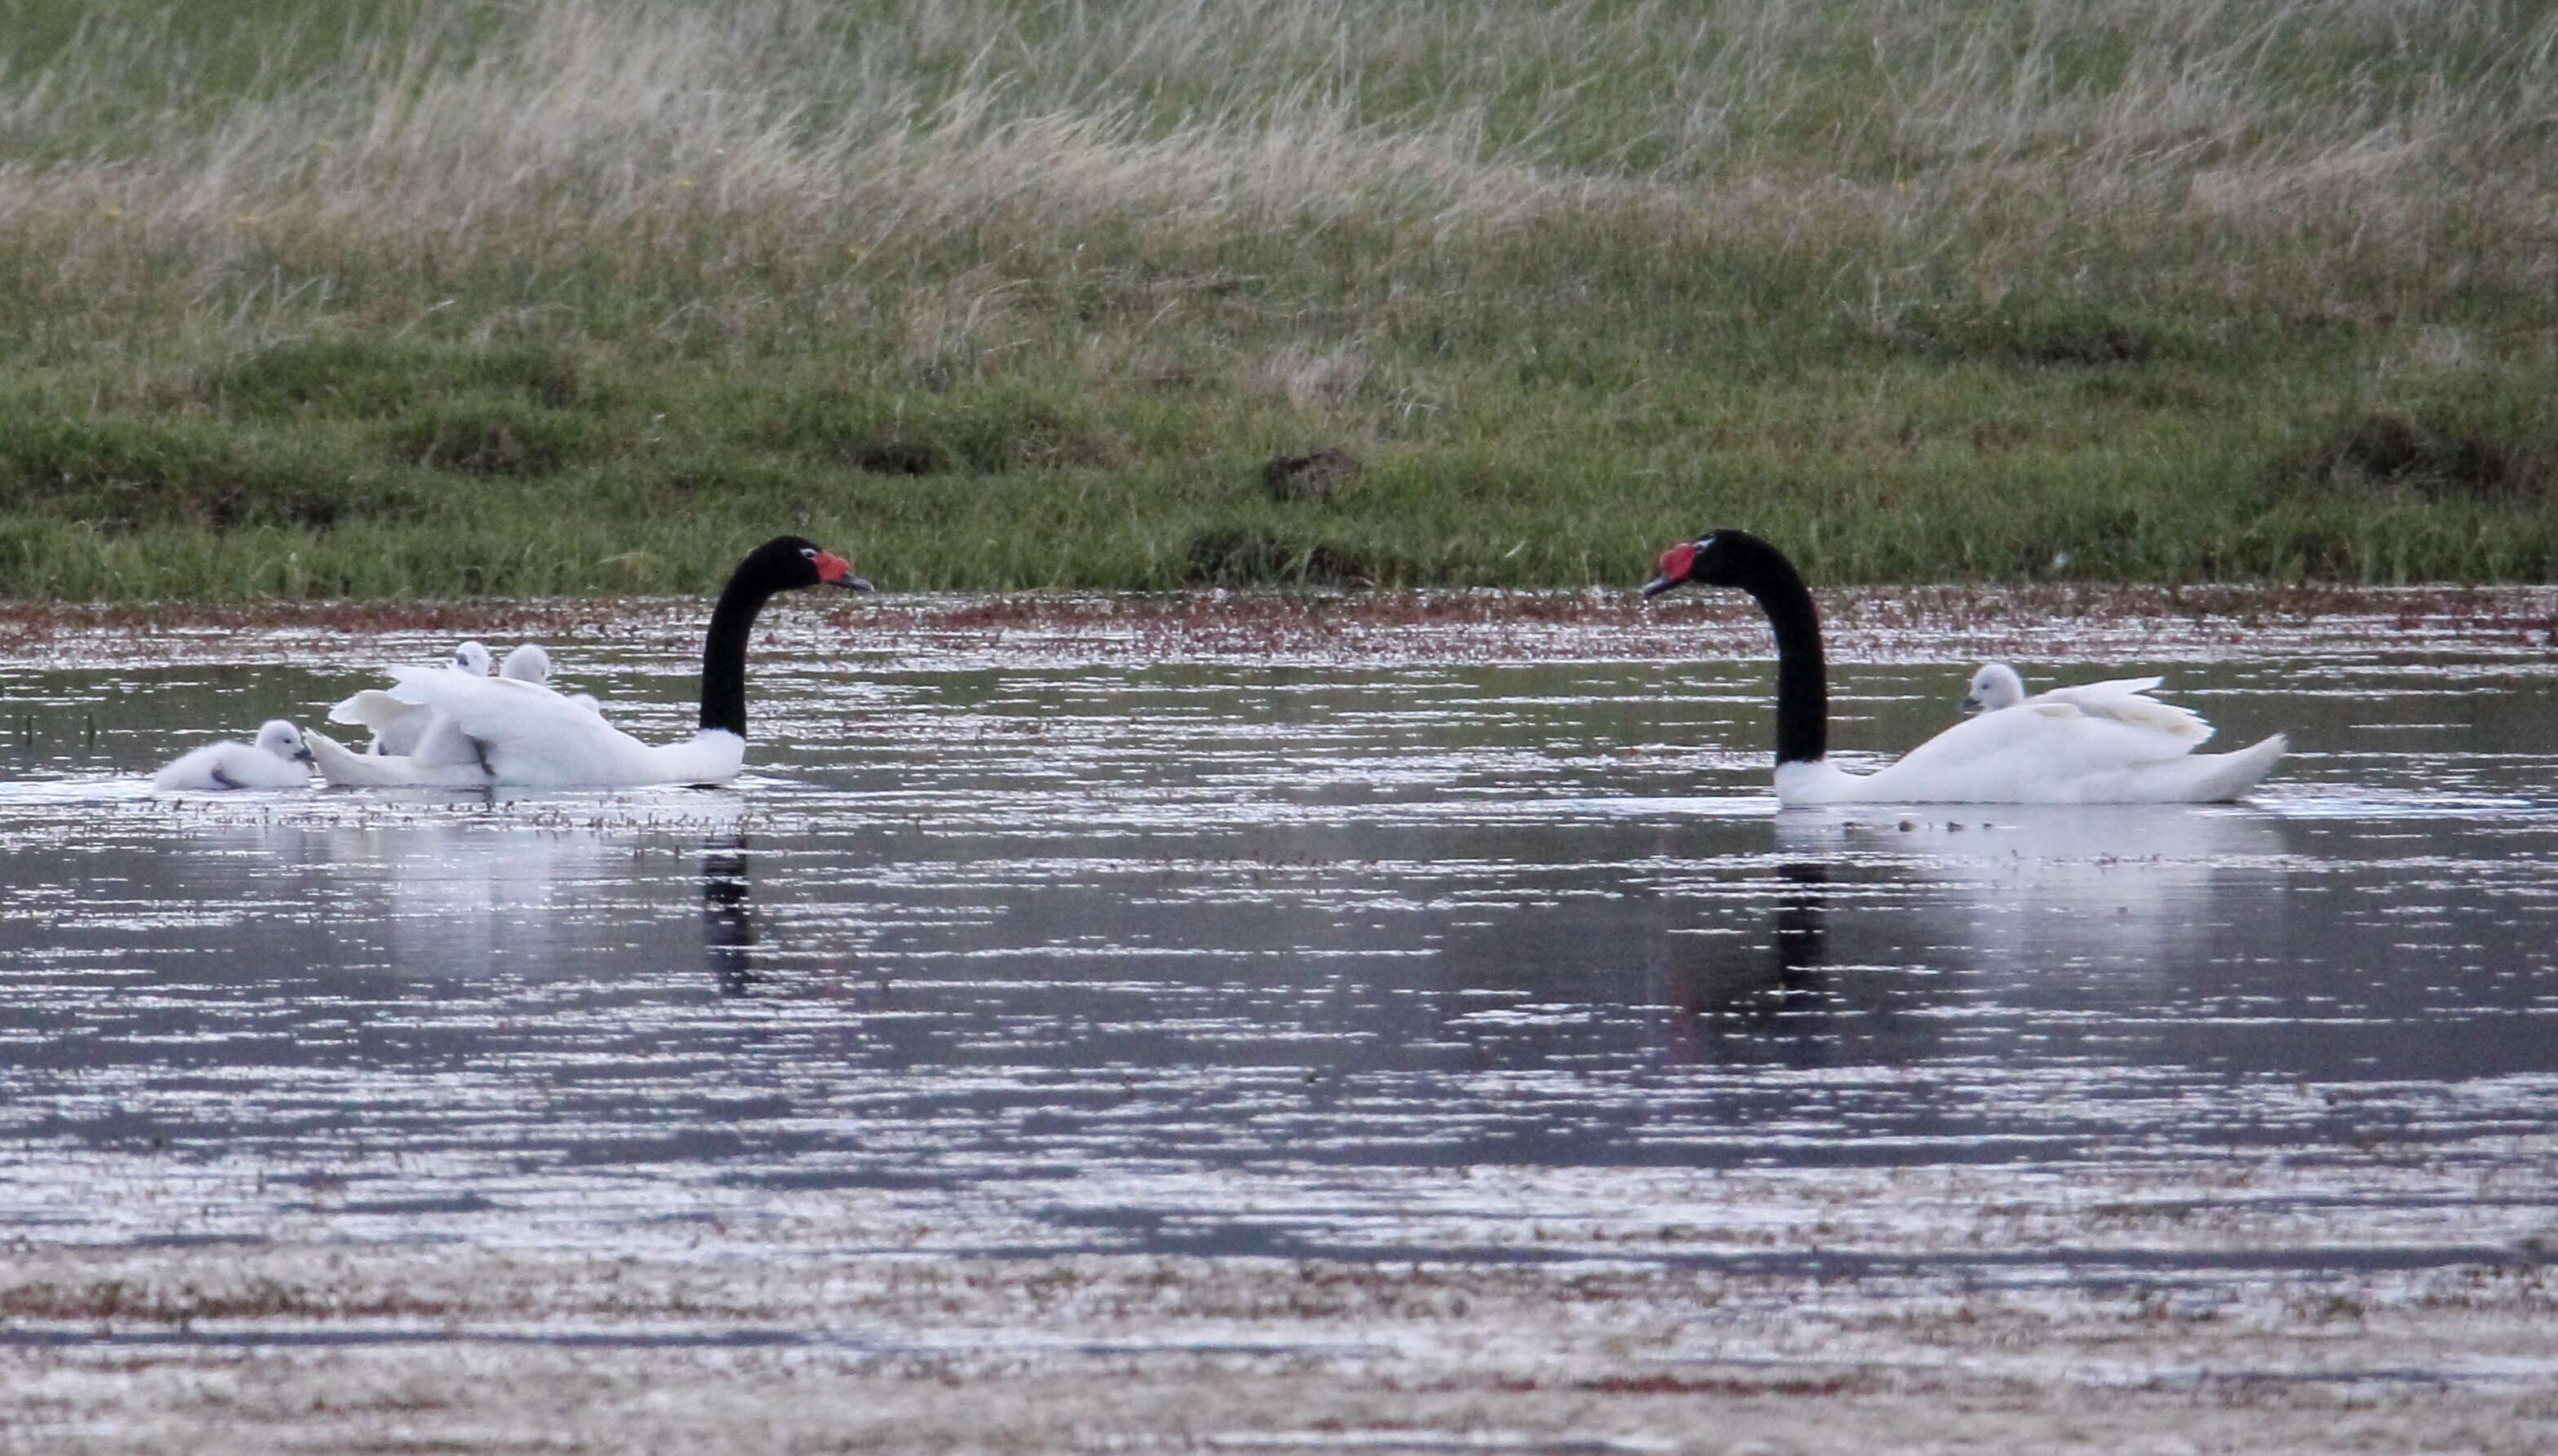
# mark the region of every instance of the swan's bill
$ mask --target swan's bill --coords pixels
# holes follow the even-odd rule
[[[816,569],[820,583],[843,589],[858,591],[872,591],[877,590],[870,581],[854,573],[848,560],[818,547],[810,546],[802,548],[802,553]]]
[[[1679,542],[1664,550],[1658,561],[1656,577],[1641,587],[1641,595],[1649,599],[1687,583],[1698,550],[1702,542]]]

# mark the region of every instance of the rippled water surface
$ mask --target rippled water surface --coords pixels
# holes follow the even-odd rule
[[[325,704],[373,674],[278,649],[234,660],[6,668],[11,759],[0,797],[0,1231],[39,1242],[336,1237],[620,1247],[801,1223],[815,1241],[1007,1250],[1136,1249],[1451,1257],[1538,1257],[1536,1220],[1559,1209],[1660,1221],[1659,1177],[1701,1169],[1822,1180],[1940,1167],[2054,1180],[2265,1158],[2336,1169],[2336,1200],[2404,1204],[2382,1241],[2258,1257],[2445,1263],[2480,1256],[2474,1231],[2426,1232],[2425,1196],[2368,1184],[2371,1168],[2465,1169],[2476,1200],[2527,1166],[2519,1217],[2547,1224],[2546,1140],[2558,1123],[2558,711],[2549,655],[2349,650],[2155,665],[2236,745],[2283,728],[2301,750],[2247,806],[1777,812],[1766,793],[1764,661],[1131,661],[912,652],[865,660],[788,636],[759,650],[753,774],[734,790],[501,797],[329,792],[154,797],[143,776],[187,745]],[[1908,745],[1950,719],[1966,663],[1841,668],[1842,749]],[[554,643],[562,673],[646,737],[684,727],[682,652]]]

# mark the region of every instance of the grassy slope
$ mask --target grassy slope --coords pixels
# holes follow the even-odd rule
[[[284,3],[227,12],[0,1],[16,46],[0,96],[0,596],[362,595],[695,590],[773,529],[817,534],[894,587],[1168,586],[1213,582],[1631,583],[1667,536],[1735,523],[1783,541],[1822,580],[2111,578],[2550,579],[2558,563],[2548,500],[2558,455],[2557,26],[2533,6],[2245,3],[1342,4],[1145,0],[1067,8],[1022,0],[355,8],[355,20],[297,24]],[[1262,464],[1331,445],[1366,466],[1328,500],[1274,500]]]

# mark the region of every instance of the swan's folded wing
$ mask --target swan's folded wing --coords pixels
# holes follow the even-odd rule
[[[2208,722],[2191,709],[2145,695],[2164,680],[2158,677],[2113,680],[2053,689],[2038,699],[2070,703],[2090,715],[2104,717],[2184,742],[2188,748],[2208,741],[2213,731]]]
[[[327,715],[328,721],[344,725],[368,727],[378,730],[385,722],[394,721],[416,710],[416,706],[379,689],[366,689],[354,694],[334,705]]]
[[[1874,801],[1995,802],[2086,801],[2090,784],[2108,784],[2125,771],[2187,756],[2191,743],[2083,710],[2073,703],[2039,697],[2009,709],[1979,715],[1952,726],[1863,781],[1855,797]]]
[[[435,717],[434,710],[421,704],[405,700],[384,689],[367,689],[352,695],[330,708],[329,722],[365,727],[372,731],[374,752],[386,755],[407,756],[413,753]]]
[[[328,710],[328,722],[377,730],[385,720],[412,711],[417,704],[406,704],[380,688],[367,688],[343,699]]]
[[[2036,696],[2058,700],[2085,703],[2131,694],[2145,693],[2162,685],[2165,677],[2153,675],[2147,677],[2116,679],[2056,687]]]
[[[593,785],[648,782],[649,749],[587,709],[544,686],[503,678],[473,678],[426,667],[393,668],[398,698],[428,706],[448,718],[473,745],[476,760],[486,764],[499,782],[512,784]]]
[[[2183,741],[2190,748],[2210,740],[2214,731],[2210,724],[2192,709],[2144,696],[2134,695],[2109,708],[2108,715],[2128,724]]]

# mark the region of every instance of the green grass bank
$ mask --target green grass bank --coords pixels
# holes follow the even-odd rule
[[[2239,0],[1755,0],[1751,3],[886,0],[178,7],[0,0],[0,597],[89,599],[538,595],[700,590],[776,529],[816,535],[893,589],[1636,583],[1663,540],[1713,524],[1745,525],[1784,544],[1818,581],[2546,581],[2558,566],[2558,12],[2535,4]],[[1355,465],[1272,473],[1271,461],[1327,451]]]

